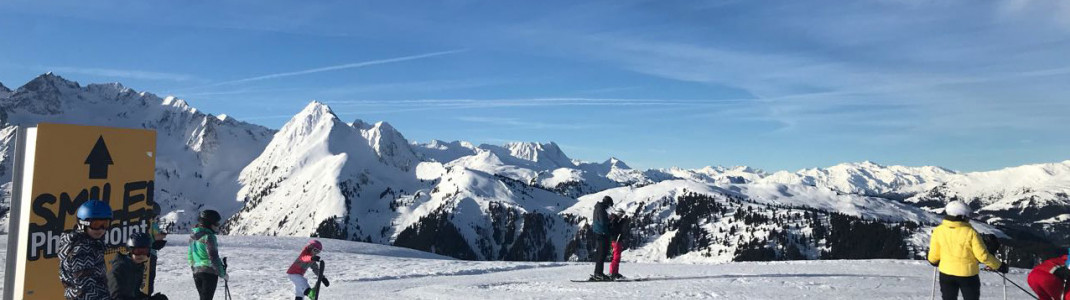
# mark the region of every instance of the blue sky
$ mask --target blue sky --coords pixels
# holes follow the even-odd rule
[[[0,1],[0,82],[13,89],[47,70],[81,83],[118,82],[137,90],[180,97],[201,110],[278,129],[312,99],[327,103],[343,120],[389,121],[412,141],[457,140],[497,144],[512,141],[555,141],[573,158],[599,162],[613,156],[640,168],[748,165],[769,170],[792,170],[866,160],[884,164],[937,165],[964,171],[991,170],[1014,165],[1070,160],[1070,2],[1057,0],[974,1],[970,0],[776,1],[350,1],[185,1],[178,3],[119,1],[16,1]]]

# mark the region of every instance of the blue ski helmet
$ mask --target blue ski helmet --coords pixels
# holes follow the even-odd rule
[[[99,219],[112,219],[112,209],[109,204],[98,200],[89,200],[79,207],[76,214],[78,218],[82,220]]]

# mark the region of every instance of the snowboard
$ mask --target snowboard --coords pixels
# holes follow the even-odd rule
[[[319,291],[321,286],[323,275],[323,271],[325,266],[325,262],[323,260],[319,260],[318,263],[319,269],[318,267],[319,272],[316,273],[317,277],[317,280],[313,288],[309,293],[308,298],[310,300],[317,300],[321,297]]]

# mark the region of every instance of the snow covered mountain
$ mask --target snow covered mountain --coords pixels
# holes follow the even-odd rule
[[[977,208],[983,221],[1065,243],[1070,241],[1066,220],[1070,218],[1070,162],[1016,167],[992,172],[961,173],[937,167],[884,166],[871,162],[847,163],[825,168],[770,173],[745,166],[636,170],[614,157],[600,163],[573,160],[555,143],[512,143],[504,145],[476,145],[465,141],[413,143],[389,123],[343,122],[323,103],[311,102],[278,131],[200,112],[177,99],[136,92],[116,84],[82,86],[47,73],[15,91],[0,90],[0,151],[0,176],[9,181],[14,125],[47,121],[154,129],[159,132],[156,197],[179,232],[187,227],[198,209],[215,208],[228,217],[226,228],[231,235],[316,236],[396,245],[459,258],[478,260],[589,260],[593,241],[588,222],[594,202],[611,195],[632,222],[624,241],[644,261],[711,261],[840,258],[906,258],[916,256],[927,244],[927,234],[947,201],[961,199]],[[1000,233],[996,228],[978,222],[982,231]]]
[[[0,157],[0,181],[4,182],[2,204],[4,212],[1,221],[6,228],[13,154],[15,126],[49,122],[151,129],[157,130],[156,200],[166,213],[165,219],[174,224],[175,229],[186,228],[201,208],[212,207],[229,214],[241,209],[241,203],[231,200],[240,187],[237,183],[238,172],[266,146],[273,131],[264,127],[203,113],[187,105],[185,101],[171,97],[161,98],[153,94],[135,91],[117,83],[81,85],[50,73],[39,76],[12,92],[5,88],[0,89],[0,147],[3,153]]]
[[[415,152],[405,138],[386,123],[371,125],[362,122],[344,123],[323,103],[313,102],[295,116],[278,132],[262,154],[243,170],[239,180],[243,186],[237,196],[246,206],[228,221],[229,233],[295,236],[318,236],[392,244],[468,259],[513,260],[560,260],[564,242],[571,228],[556,214],[557,209],[576,201],[544,190],[532,189],[516,180],[459,164],[444,165],[433,161],[417,163]],[[493,160],[495,168],[504,166],[492,151],[479,150],[479,155],[465,156],[475,161]],[[530,164],[538,164],[538,153],[517,151],[518,155],[528,155]]]
[[[980,216],[990,223],[1004,225],[1023,229],[1052,240],[1058,244],[1070,244],[1070,193],[1070,160],[1064,162],[1020,166],[995,171],[960,174],[905,200],[906,202],[935,211],[941,211],[941,204],[949,200],[961,200],[966,202],[977,211]]]
[[[227,223],[231,234],[298,236],[321,236],[397,245],[465,259],[498,260],[589,260],[592,246],[588,222],[593,203],[605,195],[620,199],[618,207],[626,210],[636,225],[629,233],[629,246],[640,250],[648,261],[672,260],[680,256],[691,261],[772,260],[791,258],[912,258],[924,246],[927,227],[940,221],[937,215],[898,201],[866,195],[845,193],[813,184],[776,183],[763,171],[745,167],[637,171],[615,158],[601,163],[574,162],[555,143],[512,143],[502,146],[435,141],[425,144],[412,144],[386,123],[343,122],[325,105],[314,101],[282,127],[262,154],[242,171],[239,198],[246,206]],[[842,237],[862,226],[871,229],[867,236],[883,238],[872,249],[846,243]],[[780,248],[771,252],[764,250],[773,244]],[[774,243],[778,240],[793,240],[790,244]],[[885,244],[885,240],[899,241],[895,245]]]

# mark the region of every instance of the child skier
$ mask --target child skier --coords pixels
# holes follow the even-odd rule
[[[289,278],[294,285],[294,294],[296,300],[301,300],[308,295],[311,299],[315,299],[317,295],[311,295],[313,292],[307,280],[304,275],[311,266],[314,273],[318,275],[320,280],[324,286],[329,286],[329,280],[322,276],[322,272],[317,263],[320,259],[318,255],[322,250],[322,244],[317,240],[313,239],[303,248],[298,257],[286,272]]]
[[[221,219],[221,215],[216,210],[205,210],[200,213],[199,223],[192,231],[190,237],[187,258],[193,272],[194,282],[201,300],[213,300],[219,278],[228,280],[227,269],[219,255],[216,234],[218,232]]]
[[[1036,293],[1040,300],[1066,300],[1070,298],[1066,293],[1067,281],[1070,277],[1070,271],[1068,271],[1068,256],[1065,254],[1061,256],[1046,260],[1032,270],[1028,277],[1028,284]]]
[[[59,259],[59,277],[64,289],[65,299],[106,299],[110,297],[107,278],[107,271],[104,256],[106,247],[103,239],[107,233],[113,217],[112,209],[108,203],[97,200],[88,200],[76,210],[78,221],[74,231],[65,232],[61,237],[57,254]]]
[[[144,278],[145,268],[150,259],[151,247],[154,241],[150,234],[146,233],[133,233],[126,242],[128,253],[124,254],[120,253],[112,260],[111,265],[112,268],[107,277],[110,292],[113,299],[118,300],[167,300],[168,298],[160,293],[150,296],[142,292],[141,288],[144,284]]]
[[[613,254],[609,270],[609,277],[613,280],[618,280],[626,278],[619,273],[619,267],[623,245],[621,239],[625,233],[626,219],[623,210],[617,209],[610,217],[609,227],[610,237],[613,239],[611,243],[612,251]]]

